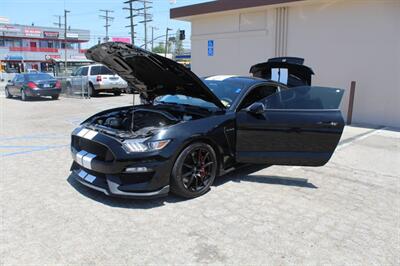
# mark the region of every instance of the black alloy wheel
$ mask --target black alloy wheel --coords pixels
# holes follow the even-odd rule
[[[217,160],[215,152],[211,146],[205,143],[198,142],[190,145],[182,151],[175,163],[172,173],[171,188],[172,192],[180,196],[187,198],[193,198],[202,195],[208,191],[216,176],[217,168]]]

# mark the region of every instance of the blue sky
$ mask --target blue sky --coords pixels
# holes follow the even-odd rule
[[[124,27],[130,23],[126,17],[129,11],[121,9],[129,5],[123,4],[124,0],[0,0],[0,15],[9,18],[11,23],[24,24],[30,25],[32,22],[38,26],[54,26],[52,22],[58,22],[58,18],[53,15],[63,15],[63,10],[66,9],[71,11],[68,16],[69,24],[71,28],[86,29],[90,30],[92,37],[90,42],[87,46],[97,43],[98,36],[102,38],[105,36],[104,20],[99,18],[100,13],[99,9],[110,9],[115,11],[112,14],[115,18],[109,29],[109,35],[112,37],[129,37],[129,28]],[[211,0],[176,0],[174,5],[171,0],[153,0],[152,9],[150,10],[153,15],[153,21],[149,25],[159,28],[154,35],[157,36],[165,34],[165,30],[167,26],[175,31],[179,29],[185,29],[187,40],[184,41],[184,48],[190,47],[190,43],[189,39],[190,33],[190,23],[169,19],[169,12],[170,8],[204,2]],[[144,33],[144,29],[143,24],[139,24],[136,30],[137,34],[137,44],[143,43]],[[148,29],[148,38],[151,38],[150,31]],[[138,21],[140,18],[134,18]]]

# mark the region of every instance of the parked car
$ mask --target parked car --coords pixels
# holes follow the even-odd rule
[[[127,89],[128,85],[122,78],[105,66],[100,64],[95,64],[93,65],[83,66],[79,68],[68,78],[66,82],[67,86],[67,90],[72,92],[76,91],[80,91],[85,88],[90,96],[96,96],[100,92],[112,92],[116,96],[120,95],[122,91]]]
[[[138,89],[149,104],[137,106],[127,106],[104,111],[90,117],[72,132],[71,150],[73,159],[72,174],[82,184],[109,195],[127,197],[153,197],[166,195],[170,191],[182,197],[191,198],[199,196],[207,192],[216,177],[221,175],[241,164],[254,164],[320,166],[326,164],[333,154],[343,131],[344,123],[339,107],[343,93],[342,89],[306,86],[292,87],[279,82],[253,77],[218,75],[201,79],[185,67],[169,59],[124,43],[105,43],[92,47],[86,54],[89,59],[106,65],[126,80],[143,83]]]
[[[61,82],[50,75],[46,73],[36,72],[38,73],[28,73],[16,74],[12,80],[9,80],[5,88],[5,94],[6,98],[11,98],[14,96],[20,96],[22,101],[28,100],[32,97],[50,96],[54,100],[58,99],[61,92]]]

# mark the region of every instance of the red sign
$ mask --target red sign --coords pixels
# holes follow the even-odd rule
[[[59,32],[51,31],[44,31],[43,33],[44,37],[49,38],[59,38]]]
[[[41,31],[37,29],[31,28],[25,28],[24,30],[25,36],[36,37],[40,37],[41,35]]]
[[[127,37],[112,37],[112,41],[114,42],[118,42],[131,43],[131,38]]]

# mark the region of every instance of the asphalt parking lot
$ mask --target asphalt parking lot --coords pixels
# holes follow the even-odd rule
[[[219,178],[208,194],[192,200],[183,200],[174,196],[152,200],[132,200],[111,198],[82,186],[71,178],[69,170],[71,159],[69,148],[70,133],[79,122],[90,115],[103,109],[132,104],[132,94],[118,97],[101,97],[88,100],[63,98],[57,101],[45,100],[25,102],[0,97],[1,118],[0,147],[1,169],[0,190],[1,200],[0,265],[119,265],[176,264],[283,265],[320,265],[324,264],[349,265],[400,265],[400,132],[391,128],[346,127],[340,145],[329,163],[325,167],[316,168],[272,166],[268,167],[248,167]]]

